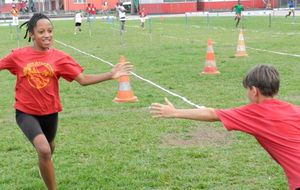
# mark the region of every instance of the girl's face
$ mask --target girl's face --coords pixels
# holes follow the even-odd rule
[[[41,19],[37,21],[36,25],[33,30],[33,33],[29,34],[32,39],[34,44],[34,48],[41,51],[47,51],[51,46],[53,42],[52,35],[53,37],[53,27],[51,22],[47,19]]]

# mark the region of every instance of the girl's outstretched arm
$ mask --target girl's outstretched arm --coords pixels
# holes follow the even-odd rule
[[[119,63],[114,66],[110,72],[98,74],[86,74],[80,73],[75,79],[79,84],[83,86],[99,83],[107,80],[116,79],[120,77],[120,76],[129,75],[131,74],[132,66],[127,62],[125,63]]]

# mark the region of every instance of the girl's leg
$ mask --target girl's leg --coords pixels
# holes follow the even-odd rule
[[[52,142],[50,142],[51,155],[53,155],[55,148],[55,144],[53,140]]]
[[[56,190],[56,182],[55,178],[54,167],[51,159],[52,151],[51,147],[46,138],[43,134],[39,134],[34,138],[33,143],[38,155],[39,168],[43,179],[48,189],[49,190]]]
[[[54,150],[54,140],[57,128],[58,119],[58,115],[57,113],[49,115],[43,116],[36,116],[32,115],[16,110],[16,120],[19,127],[34,146],[37,152],[40,171],[43,179],[48,189],[49,190],[56,190],[56,184],[53,164],[52,163],[51,156]]]

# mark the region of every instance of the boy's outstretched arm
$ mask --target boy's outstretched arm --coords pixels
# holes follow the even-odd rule
[[[189,109],[176,109],[170,101],[166,98],[165,99],[166,104],[154,103],[151,104],[150,108],[150,112],[154,118],[176,118],[187,119],[203,121],[220,121],[220,120],[214,110],[215,109],[209,108]]]
[[[120,76],[129,75],[131,74],[132,66],[132,65],[127,62],[125,63],[119,63],[114,66],[110,72],[98,74],[86,74],[80,73],[75,79],[79,84],[83,86],[99,83],[107,80],[116,79],[120,77]]]

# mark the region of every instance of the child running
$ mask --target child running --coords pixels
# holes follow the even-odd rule
[[[74,33],[76,36],[77,32],[81,32],[81,26],[83,18],[83,16],[81,12],[79,12],[75,14],[75,19],[74,17],[75,21],[75,26]]]
[[[244,9],[243,5],[241,5],[240,0],[238,0],[238,3],[234,6],[232,7],[232,11],[235,10],[236,15],[234,20],[238,21],[236,22],[236,26],[237,28],[239,24],[241,19],[242,12]]]
[[[62,112],[62,108],[59,95],[59,80],[61,77],[70,82],[74,80],[83,86],[88,85],[95,84],[125,75],[129,75],[132,68],[131,64],[118,64],[114,66],[110,72],[99,74],[84,74],[83,69],[77,62],[68,55],[63,52],[56,49],[52,48],[53,38],[53,27],[52,23],[48,17],[41,13],[37,13],[32,16],[30,20],[22,24],[20,27],[25,26],[27,27],[25,39],[28,35],[29,41],[33,41],[33,45],[14,50],[0,61],[0,70],[6,69],[17,78],[16,84],[15,99],[14,107],[16,111],[16,122],[25,135],[34,147],[37,153],[40,172],[44,182],[48,190],[57,190],[54,168],[51,158],[54,151],[55,146],[54,142],[58,125],[58,112]]]
[[[286,18],[291,15],[291,12],[294,18],[295,14],[295,1],[293,0],[289,0],[288,3],[289,9],[289,13],[285,16]]]
[[[237,108],[225,109],[202,108],[198,109],[178,109],[173,106],[172,103],[165,99],[166,104],[153,103],[150,108],[150,113],[156,118],[178,118],[212,122],[220,120],[228,131],[235,130],[249,134],[255,137],[259,143],[269,154],[283,169],[287,178],[290,190],[300,190],[300,107],[277,99],[274,96],[278,93],[280,84],[279,74],[273,66],[265,65],[258,65],[249,71],[243,81],[243,85],[247,91],[247,93],[250,103],[246,105]],[[270,187],[262,187],[262,188],[273,189]]]

